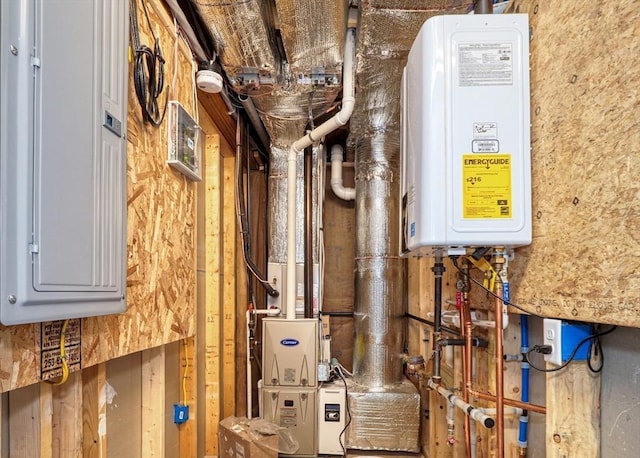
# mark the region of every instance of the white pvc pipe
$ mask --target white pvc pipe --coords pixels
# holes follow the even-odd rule
[[[331,152],[331,178],[330,182],[332,190],[336,196],[344,200],[355,200],[355,188],[345,188],[343,184],[342,171],[343,153],[343,149],[341,145],[333,145]]]
[[[287,268],[286,319],[295,319],[296,285],[296,214],[297,174],[297,158],[306,148],[348,122],[353,110],[355,102],[354,93],[353,66],[353,58],[355,43],[355,34],[353,29],[349,29],[346,35],[343,66],[343,94],[341,110],[324,123],[293,143],[290,149],[288,157],[287,180]]]
[[[451,403],[463,411],[468,416],[482,425],[486,428],[489,429],[493,427],[495,423],[493,419],[488,415],[484,414],[480,409],[464,401],[461,397],[456,395],[451,391],[436,383],[431,377],[428,381],[429,388],[434,389]]]

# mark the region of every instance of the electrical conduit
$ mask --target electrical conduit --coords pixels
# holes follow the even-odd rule
[[[355,29],[349,29],[346,35],[343,66],[343,90],[342,109],[327,121],[293,143],[289,151],[287,174],[287,268],[286,319],[296,319],[296,227],[297,159],[304,149],[333,131],[347,123],[353,111],[355,102],[354,93],[353,66],[355,43]]]

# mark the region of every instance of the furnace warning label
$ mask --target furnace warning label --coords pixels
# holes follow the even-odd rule
[[[60,339],[63,321],[56,321],[54,322],[45,322],[41,323],[41,380],[47,380],[62,376],[62,361],[60,353]],[[70,373],[81,369],[81,319],[70,319],[66,329],[64,343],[66,358]]]
[[[512,43],[465,43],[458,45],[459,81],[459,86],[486,86],[509,85],[513,85],[513,66]]]
[[[511,186],[511,154],[465,154],[463,158],[462,170],[463,176],[463,219],[507,219],[512,217]]]

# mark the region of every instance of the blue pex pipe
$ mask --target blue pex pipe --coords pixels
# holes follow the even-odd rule
[[[530,367],[525,358],[521,364],[521,400],[524,402],[529,402],[529,373]],[[520,315],[521,345],[521,351],[524,357],[528,351],[529,344],[528,319],[527,315]],[[519,420],[519,424],[518,447],[527,448],[527,435],[528,417],[525,411]]]

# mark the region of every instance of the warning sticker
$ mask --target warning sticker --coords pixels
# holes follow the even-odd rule
[[[62,376],[62,360],[60,354],[60,338],[63,321],[56,321],[54,322],[45,322],[41,323],[41,380],[47,380]],[[67,326],[65,334],[65,352],[70,373],[81,369],[81,319],[70,319]]]
[[[507,219],[512,217],[511,186],[511,154],[465,154],[463,158],[463,219]]]
[[[459,81],[459,86],[482,86],[513,85],[513,67],[512,44],[508,42],[506,43],[464,43],[458,45]]]

